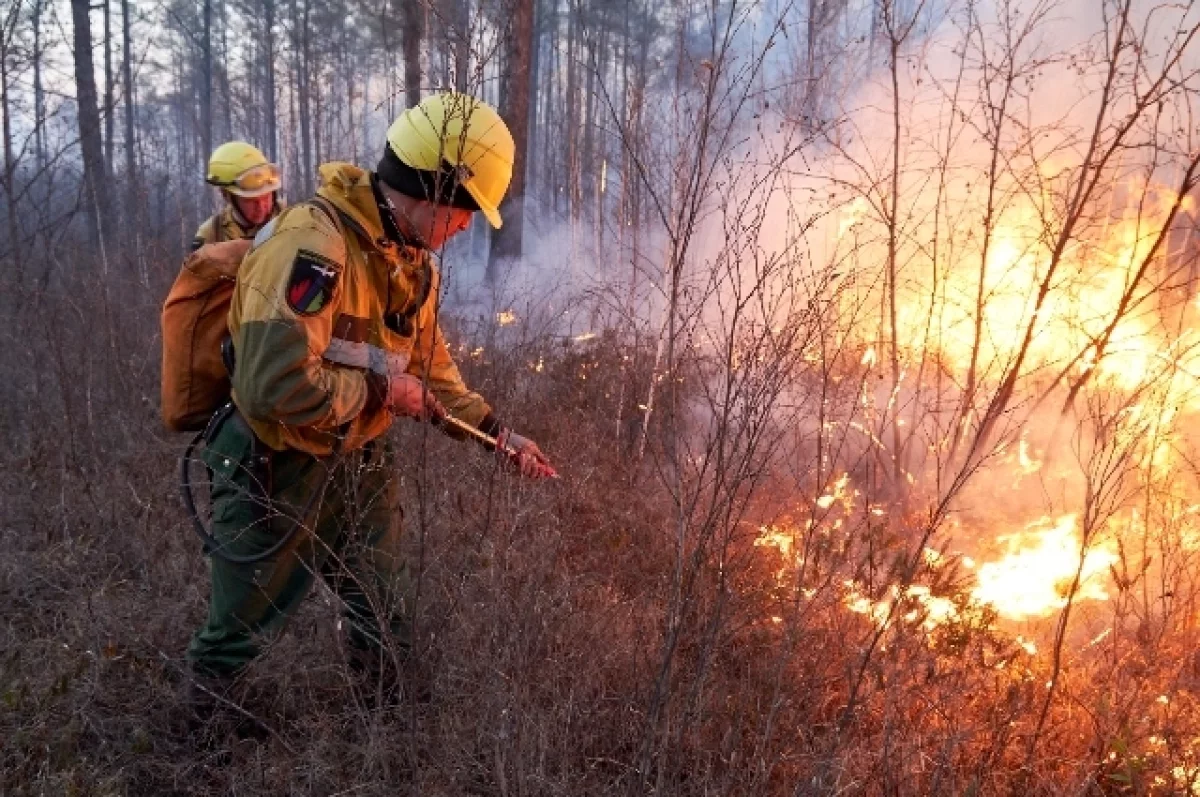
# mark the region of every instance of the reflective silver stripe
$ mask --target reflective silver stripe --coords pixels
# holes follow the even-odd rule
[[[338,338],[333,338],[322,356],[326,360],[334,363],[371,370],[384,375],[391,373],[401,373],[406,370],[411,356],[407,353],[389,352],[364,342],[353,342]]]
[[[333,338],[322,356],[326,360],[336,363],[361,368],[368,368],[371,362],[369,344],[362,342],[354,342],[338,338]]]

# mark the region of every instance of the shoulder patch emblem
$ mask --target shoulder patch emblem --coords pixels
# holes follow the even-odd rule
[[[291,275],[287,287],[287,301],[292,310],[301,315],[311,315],[320,312],[328,303],[332,297],[341,268],[332,261],[313,252],[301,249],[297,254],[293,262]]]

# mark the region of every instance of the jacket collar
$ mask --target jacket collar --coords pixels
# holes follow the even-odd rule
[[[346,223],[368,244],[389,258],[398,257],[407,262],[423,262],[424,250],[414,246],[394,242],[387,234],[372,184],[370,172],[354,165],[342,162],[323,163],[319,168],[321,184],[317,194],[330,202],[338,209]]]
[[[260,225],[252,225],[242,215],[231,200],[227,199],[224,206],[219,213],[217,221],[225,229],[235,229],[241,232],[240,237],[246,237],[253,238],[257,233],[267,222]],[[278,216],[285,207],[277,192],[271,216],[268,218],[268,222]]]

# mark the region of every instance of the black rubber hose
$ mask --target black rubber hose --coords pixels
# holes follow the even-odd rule
[[[181,459],[180,470],[180,486],[181,498],[193,524],[194,529],[210,554],[233,564],[252,564],[271,558],[288,544],[300,528],[319,498],[323,496],[332,472],[332,467],[326,474],[318,490],[314,492],[304,506],[299,518],[290,518],[293,522],[291,528],[274,544],[264,552],[252,555],[239,555],[222,552],[222,545],[208,530],[199,516],[193,496],[189,470],[189,464],[196,447],[206,435],[207,428],[195,436],[188,445]],[[269,506],[270,500],[268,496],[267,501]]]

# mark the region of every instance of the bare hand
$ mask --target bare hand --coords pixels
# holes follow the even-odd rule
[[[388,382],[388,408],[396,415],[413,417],[425,420],[444,417],[447,412],[436,398],[417,377],[405,373],[391,376]]]

